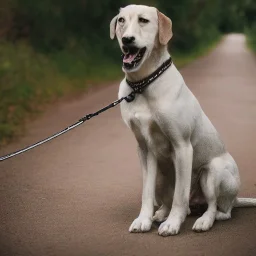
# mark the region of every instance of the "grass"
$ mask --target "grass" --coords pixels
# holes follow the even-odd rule
[[[219,34],[213,41],[207,42],[202,43],[199,45],[192,51],[185,52],[181,52],[175,51],[172,55],[175,65],[179,68],[180,68],[190,63],[199,57],[205,55],[215,48],[222,38],[221,34],[220,36]]]
[[[16,44],[12,44],[2,41],[0,44],[0,145],[4,145],[20,134],[24,133],[24,123],[42,111],[45,105],[50,103],[63,96],[77,94],[84,91],[88,87],[106,80],[113,80],[121,75],[120,67],[112,61],[106,59],[97,64],[82,51],[78,54],[64,52],[53,53],[50,55],[41,54],[36,52],[24,42]]]
[[[248,48],[252,50],[255,54],[256,52],[256,23],[249,29],[248,27],[245,31],[245,33],[246,35]]]
[[[103,59],[101,53],[87,55],[85,51],[70,52],[62,51],[46,55],[41,53],[36,52],[24,42],[14,44],[4,41],[0,41],[0,145],[4,145],[11,141],[18,136],[24,133],[24,124],[29,120],[43,111],[46,104],[50,104],[62,96],[73,95],[83,92],[90,86],[105,81],[115,80],[122,76],[120,65],[108,58]],[[173,57],[176,66],[181,67],[187,64],[200,56],[205,54],[215,47],[220,38],[216,38],[214,42],[208,43],[200,46],[191,53],[175,53]]]

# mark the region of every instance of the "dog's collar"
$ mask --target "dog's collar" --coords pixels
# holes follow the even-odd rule
[[[128,85],[132,88],[135,93],[142,93],[148,85],[158,78],[161,74],[162,74],[171,66],[172,62],[172,58],[170,57],[169,59],[164,62],[161,66],[150,75],[147,77],[141,80],[136,82],[133,82],[129,81],[126,77],[126,81]]]

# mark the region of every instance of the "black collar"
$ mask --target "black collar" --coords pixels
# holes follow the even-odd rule
[[[169,59],[164,62],[161,66],[150,75],[147,77],[141,80],[136,82],[133,82],[129,81],[126,77],[126,81],[129,86],[133,89],[134,93],[142,93],[148,85],[158,78],[159,76],[171,66],[172,62],[172,58],[170,57]]]

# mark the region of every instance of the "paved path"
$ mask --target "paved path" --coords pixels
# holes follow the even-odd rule
[[[239,256],[256,255],[256,209],[237,209],[233,211],[233,219],[225,222],[217,222],[210,232],[198,234],[191,230],[195,217],[188,217],[178,236],[165,238],[158,236],[156,225],[148,234],[128,234],[128,227],[139,212],[141,192],[141,175],[137,157],[135,140],[121,120],[119,108],[110,111],[52,142],[23,155],[0,163],[0,255],[70,256],[123,255],[235,255]],[[188,85],[197,97],[205,111],[219,131],[229,150],[239,164],[242,180],[241,196],[256,196],[256,59],[246,48],[244,35],[230,35],[209,55],[196,61],[182,70],[183,74]],[[38,120],[32,123],[29,133],[19,143],[11,145],[0,151],[3,154],[47,136],[77,120],[84,114],[98,109],[116,98],[119,85],[115,84],[68,102],[57,105]]]

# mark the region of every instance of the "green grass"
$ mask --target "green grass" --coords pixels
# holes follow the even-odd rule
[[[256,52],[256,23],[249,29],[248,27],[245,31],[245,33],[246,35],[248,48],[252,50],[255,54]]]
[[[24,42],[16,44],[11,44],[4,41],[0,41],[0,145],[3,145],[24,132],[24,123],[42,111],[45,105],[53,102],[60,97],[70,95],[74,95],[83,91],[88,87],[106,80],[113,80],[122,75],[120,67],[112,61],[107,59],[103,60],[95,64],[95,59],[90,58],[82,51],[78,53],[68,53],[64,51],[47,55],[41,54],[36,52]]]
[[[110,59],[103,57],[105,53],[99,53],[88,54],[84,51],[80,49],[75,52],[62,51],[46,55],[41,53],[36,52],[24,42],[14,44],[4,41],[0,41],[0,145],[4,145],[20,135],[24,133],[24,124],[29,120],[43,111],[46,105],[51,103],[63,96],[75,95],[84,91],[90,86],[106,81],[111,81],[116,80],[122,76],[120,65]],[[213,42],[202,45],[190,53],[175,53],[173,57],[176,66],[181,67],[192,61],[196,58],[209,52],[219,42],[220,37]]]
[[[215,39],[213,41],[202,43],[195,48],[191,51],[186,52],[182,52],[174,51],[172,55],[175,65],[179,68],[180,68],[190,63],[199,57],[205,55],[215,48],[222,38],[222,36],[221,35],[217,35]]]

